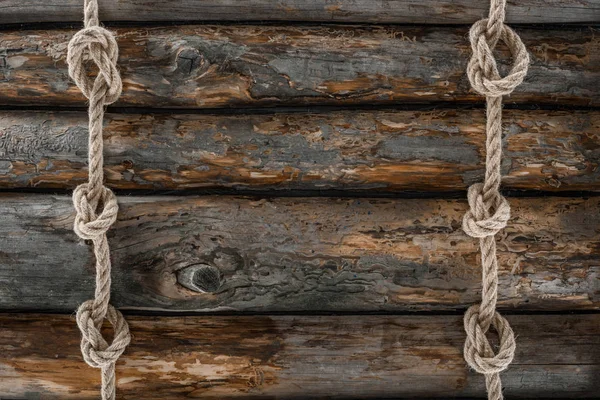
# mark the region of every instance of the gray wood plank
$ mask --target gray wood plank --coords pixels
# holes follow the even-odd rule
[[[109,232],[113,263],[113,297],[115,305],[126,309],[172,311],[237,311],[242,312],[351,311],[461,310],[480,300],[479,243],[462,232],[461,221],[467,206],[464,200],[283,198],[267,200],[221,196],[189,197],[121,197],[119,221]],[[600,197],[586,198],[511,198],[512,216],[507,228],[497,237],[500,270],[499,307],[503,309],[540,310],[598,310],[600,306],[600,267],[598,252],[600,245]],[[36,310],[70,312],[93,294],[94,266],[92,250],[72,233],[73,208],[67,196],[3,194],[0,199],[0,310]],[[206,277],[205,265],[220,270],[221,286],[204,294],[200,289],[213,285]]]
[[[320,190],[397,192],[408,191],[438,192],[464,190],[470,185],[483,180],[485,160],[485,110],[438,109],[430,111],[347,111],[321,113],[284,113],[245,115],[223,115],[107,114],[104,122],[105,152],[105,173],[109,187],[124,189],[188,190],[202,188],[227,188],[262,191],[285,190]],[[503,188],[552,191],[600,190],[600,111],[529,111],[506,110],[503,117],[504,137]],[[0,111],[0,188],[73,188],[87,179],[87,113],[67,112]]]
[[[185,25],[187,26],[117,28],[120,51],[119,67],[124,81],[124,92],[115,106],[195,108],[318,105],[380,105],[441,102],[482,103],[484,98],[471,90],[465,71],[471,51],[465,27],[372,26],[368,27],[338,26]],[[575,30],[537,29],[518,29],[532,57],[532,64],[525,82],[507,99],[505,103],[564,104],[587,106],[599,105],[600,96],[600,44],[593,29],[582,28]],[[68,77],[65,61],[67,45],[75,30],[19,30],[2,32],[0,40],[0,105],[85,106],[85,99]],[[502,70],[510,64],[510,57],[506,48],[500,46],[497,57]]]
[[[208,399],[241,398],[279,399],[302,398],[334,399],[433,398],[484,398],[485,392],[483,376],[469,370],[461,356],[465,337],[461,316],[369,316],[185,317],[129,317],[133,338],[130,346],[117,364],[118,399]],[[600,315],[591,315],[521,315],[507,317],[519,338],[514,363],[501,375],[506,398],[599,398],[600,388]],[[98,398],[99,372],[84,363],[79,352],[80,334],[72,317],[60,315],[32,315],[0,314],[0,350],[0,396],[10,398],[84,400]]]
[[[116,0],[103,0],[100,5],[100,18],[104,21],[280,21],[400,23],[435,24],[464,24],[471,23],[487,15],[488,2],[469,0],[366,0],[343,1],[321,0],[287,0],[283,2],[275,0],[172,0],[158,2],[151,0],[121,1]],[[600,2],[596,0],[521,0],[508,2],[507,19],[508,23],[600,23]],[[0,23],[61,22],[79,22],[82,18],[82,6],[80,0],[53,0],[42,2],[5,0],[0,3]]]

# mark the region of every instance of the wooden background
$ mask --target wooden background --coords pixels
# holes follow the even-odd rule
[[[478,242],[461,232],[467,186],[484,178],[485,100],[471,90],[464,70],[470,54],[468,25],[487,14],[488,2],[469,0],[256,0],[100,1],[101,20],[117,34],[124,91],[105,117],[105,171],[107,184],[119,193],[120,218],[109,234],[113,258],[113,303],[128,315],[133,341],[118,364],[119,399],[327,398],[485,398],[484,378],[468,369],[462,357],[462,312],[481,297]],[[509,226],[497,236],[500,266],[499,307],[516,330],[518,345],[515,361],[503,377],[507,398],[600,398],[600,0],[509,0],[506,20],[516,29],[530,52],[532,63],[526,81],[505,100],[503,186],[513,209]],[[72,232],[71,190],[86,179],[87,123],[85,100],[67,75],[66,44],[82,23],[82,0],[26,1],[0,0],[0,399],[96,399],[100,375],[82,361],[73,311],[93,294],[94,269],[92,249]],[[496,50],[502,70],[511,64],[505,47]]]

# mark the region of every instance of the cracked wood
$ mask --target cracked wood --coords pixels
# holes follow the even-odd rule
[[[485,110],[445,110],[428,111],[344,111],[324,113],[283,113],[247,115],[221,115],[107,114],[105,118],[105,176],[110,187],[121,189],[185,190],[203,188],[230,188],[246,190],[337,190],[393,192],[410,191],[460,191],[483,179],[485,160]],[[595,111],[529,111],[505,110],[503,123],[504,135],[503,188],[552,191],[575,190],[600,190],[600,113]],[[73,188],[87,179],[87,117],[84,113],[56,112],[0,112],[0,188]]]
[[[185,25],[187,26],[123,28],[116,29],[120,52],[119,64],[125,89],[116,106],[198,108],[289,105],[335,105],[420,103],[437,102],[482,102],[483,98],[471,90],[465,71],[470,52],[466,27],[335,26]],[[521,28],[519,33],[532,56],[532,64],[525,82],[506,101],[515,103],[597,105],[600,97],[600,42],[593,28],[575,28],[564,30]],[[82,106],[84,99],[68,77],[65,61],[67,44],[75,31],[70,30],[4,31],[0,38],[0,105]],[[508,49],[498,46],[501,69],[511,64]]]
[[[338,1],[324,0],[288,0],[284,2],[273,0],[185,0],[171,1],[141,0],[132,1],[104,0],[100,8],[100,21],[161,21],[295,21],[398,23],[425,24],[469,24],[487,16],[488,4],[474,0],[403,0],[399,1],[379,0]],[[600,21],[600,0],[521,0],[508,2],[507,23],[596,23]],[[79,0],[54,0],[50,2],[24,2],[20,0],[5,0],[0,3],[0,23],[77,22],[81,21],[81,5]]]
[[[127,309],[175,311],[220,311],[224,310],[273,312],[308,311],[355,311],[461,310],[478,301],[481,286],[478,243],[462,232],[461,221],[467,206],[464,200],[283,198],[269,200],[223,196],[207,197],[120,197],[119,221],[109,232],[113,263],[113,298],[115,306]],[[500,309],[557,310],[600,309],[600,266],[598,259],[600,244],[600,198],[549,198],[511,198],[512,220],[498,237],[499,277],[499,305]],[[70,312],[93,294],[94,269],[91,248],[72,233],[73,207],[67,196],[2,194],[0,208],[3,222],[0,226],[0,309]],[[204,279],[203,264],[217,268],[221,276]]]

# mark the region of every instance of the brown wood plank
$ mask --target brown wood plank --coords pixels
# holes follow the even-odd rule
[[[285,198],[266,200],[222,196],[208,197],[121,197],[119,220],[109,234],[113,259],[113,302],[120,308],[173,311],[365,311],[462,310],[480,299],[479,243],[462,232],[461,223],[467,204],[462,200]],[[552,310],[600,309],[600,197],[586,198],[511,198],[512,220],[497,238],[500,270],[499,307],[503,309]],[[70,312],[93,294],[94,264],[90,246],[80,242],[72,230],[73,209],[67,196],[2,194],[0,205],[0,310],[36,310]],[[221,285],[216,291],[210,278],[205,269],[217,269],[221,276]],[[208,288],[205,294],[198,287]]]
[[[142,189],[183,190],[199,188],[230,188],[248,190],[322,190],[376,190],[381,192],[416,191],[449,191],[464,190],[470,185],[483,179],[485,159],[485,110],[436,110],[432,111],[354,111],[322,113],[279,113],[267,115],[152,115],[108,114],[105,119],[105,169],[108,185],[120,189]],[[552,191],[577,190],[600,190],[600,112],[506,110],[504,116],[505,148],[503,170],[504,188]],[[84,112],[0,112],[0,188],[73,188],[87,179],[87,116]]]
[[[100,6],[100,18],[104,21],[251,21],[304,21],[438,24],[464,24],[471,23],[487,15],[487,3],[474,0],[366,0],[344,1],[318,0],[288,0],[284,2],[273,0],[172,0],[168,1],[142,0],[133,1],[104,0]],[[596,0],[522,0],[509,2],[507,9],[507,22],[512,23],[586,23],[600,22],[600,2]],[[44,2],[25,2],[18,0],[5,0],[0,3],[0,23],[55,22],[80,21],[82,17],[81,2],[77,0],[55,0]]]
[[[128,28],[117,29],[120,52],[119,66],[124,80],[124,92],[116,106],[205,108],[218,107],[328,104],[332,105],[422,103],[443,101],[454,102],[482,102],[483,98],[471,90],[465,71],[470,52],[466,27],[370,26],[318,26],[203,25],[191,26]],[[600,42],[592,29],[583,28],[576,30],[518,29],[532,56],[532,64],[526,80],[506,101],[515,103],[597,105],[600,98]],[[65,59],[67,44],[75,30],[29,31],[5,31],[0,37],[0,104],[25,105],[82,106],[86,102],[68,77]],[[506,48],[498,54],[499,62],[505,66],[510,63]]]
[[[485,394],[483,377],[468,369],[462,357],[464,338],[461,316],[352,316],[336,317],[292,316],[214,317],[128,317],[134,340],[117,364],[118,399],[259,398],[281,399],[300,398],[357,398],[366,399],[427,397],[448,399],[457,396],[482,398]],[[519,338],[514,362],[502,375],[506,398],[597,398],[600,393],[600,317],[596,315],[524,315],[507,317]],[[0,396],[4,398],[85,399],[98,399],[99,372],[84,363],[79,352],[79,334],[73,317],[58,315],[5,315],[0,316],[0,348],[3,354],[0,365]]]

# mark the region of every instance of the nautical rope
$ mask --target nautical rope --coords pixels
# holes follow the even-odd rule
[[[476,22],[470,30],[470,38],[473,54],[467,68],[468,77],[474,90],[486,97],[487,114],[486,133],[486,169],[484,182],[472,185],[468,191],[468,201],[470,209],[463,218],[463,230],[469,235],[480,240],[482,271],[482,303],[469,308],[464,317],[464,326],[467,336],[464,349],[465,360],[475,371],[484,374],[489,400],[503,400],[501,380],[499,373],[507,368],[513,359],[516,345],[513,332],[507,320],[496,311],[498,280],[495,234],[505,227],[510,217],[510,207],[506,199],[500,194],[502,147],[501,137],[502,131],[502,96],[510,94],[524,79],[529,65],[529,56],[524,45],[518,35],[510,28],[504,24],[506,0],[491,0],[489,17]],[[495,59],[492,53],[499,40],[503,41],[511,52],[514,63],[507,77],[500,77]],[[495,355],[486,335],[492,325],[499,336],[499,350]]]
[[[69,74],[82,92],[89,100],[88,112],[89,116],[89,178],[87,183],[79,185],[73,193],[73,202],[77,213],[75,218],[74,231],[82,239],[92,241],[96,260],[96,280],[95,299],[84,302],[77,311],[77,323],[82,334],[81,349],[84,359],[88,365],[101,369],[102,380],[101,393],[103,400],[115,400],[115,363],[130,342],[129,328],[121,313],[110,304],[111,274],[110,252],[106,233],[116,220],[118,209],[117,201],[114,193],[103,185],[103,126],[104,106],[117,101],[122,89],[122,82],[116,64],[118,57],[118,46],[112,33],[99,25],[97,0],[84,0],[84,28],[75,34],[69,43],[67,58]],[[113,342],[109,344],[102,335],[100,330],[105,319],[112,325],[114,332]],[[90,61],[98,67],[98,75],[93,79],[89,76],[86,66]]]

